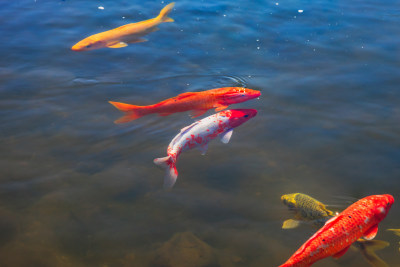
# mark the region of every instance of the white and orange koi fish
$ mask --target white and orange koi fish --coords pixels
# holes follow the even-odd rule
[[[174,5],[174,3],[170,3],[162,9],[157,17],[147,20],[135,23],[127,24],[111,30],[95,34],[88,37],[80,41],[71,48],[72,50],[77,51],[85,51],[107,47],[110,48],[119,48],[126,47],[130,43],[144,42],[148,40],[142,37],[150,33],[158,30],[157,26],[164,22],[173,22],[174,20],[168,16]]]
[[[253,109],[233,109],[220,112],[195,122],[192,124],[182,129],[178,135],[176,135],[169,145],[167,151],[168,156],[166,157],[154,159],[154,163],[167,169],[164,181],[164,188],[171,188],[175,183],[178,176],[178,172],[176,166],[176,162],[179,155],[185,151],[197,147],[202,151],[202,156],[206,153],[209,140],[215,139],[219,135],[223,143],[228,143],[232,134],[233,128],[237,127],[257,115],[257,110]]]

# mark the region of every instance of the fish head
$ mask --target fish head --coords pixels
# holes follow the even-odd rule
[[[298,193],[295,193],[291,194],[286,194],[281,196],[281,200],[283,204],[289,208],[289,210],[296,210],[297,204],[296,200],[295,198]]]
[[[80,41],[73,46],[72,46],[71,50],[76,51],[87,51],[105,47],[107,44],[107,43],[91,36]]]
[[[229,110],[221,112],[222,117],[223,116],[227,116],[229,118],[228,122],[230,127],[233,128],[240,126],[242,124],[257,115],[257,110],[253,109],[231,109],[233,110]]]
[[[378,195],[370,196],[370,200],[369,204],[370,204],[375,216],[379,220],[381,220],[385,218],[393,203],[394,203],[394,197],[388,194],[383,194],[385,195]]]
[[[260,91],[242,87],[226,87],[224,88],[220,88],[220,90],[218,90],[218,94],[220,99],[223,104],[227,105],[244,102],[248,100],[256,98],[260,96],[261,92]]]

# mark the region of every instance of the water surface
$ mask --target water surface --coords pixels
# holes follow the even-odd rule
[[[79,53],[70,50],[71,46],[86,36],[125,24],[154,17],[167,2],[157,1],[44,1],[22,0],[0,2],[1,35],[0,92],[1,121],[0,142],[0,266],[279,266],[313,233],[313,228],[305,226],[295,230],[281,230],[281,222],[291,216],[279,200],[282,194],[304,192],[340,211],[355,200],[371,194],[389,193],[400,199],[400,75],[400,9],[396,1],[193,1],[178,1],[171,15],[175,22],[160,25],[160,31],[148,35],[149,42],[130,45],[121,49],[103,49]],[[179,177],[173,191],[162,191],[163,172],[153,164],[152,159],[166,155],[167,145],[181,128],[194,122],[186,112],[165,117],[147,116],[128,124],[116,125],[112,122],[122,114],[106,102],[110,100],[142,105],[151,104],[184,92],[205,90],[225,86],[244,86],[262,91],[262,98],[231,107],[258,109],[258,116],[236,129],[228,146],[213,140],[205,157],[197,150],[184,153],[178,161]],[[400,227],[400,206],[397,202],[381,225],[377,239],[389,241],[392,245],[378,253],[391,267],[399,264],[398,238],[384,229]],[[339,261],[328,259],[318,262],[314,266],[366,266],[360,254],[351,250]],[[182,253],[170,252],[171,246]],[[187,252],[188,244],[196,249]]]

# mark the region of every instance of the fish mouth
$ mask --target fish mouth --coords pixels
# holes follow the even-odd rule
[[[76,46],[71,47],[71,50],[76,51],[82,51],[80,48],[75,45]]]

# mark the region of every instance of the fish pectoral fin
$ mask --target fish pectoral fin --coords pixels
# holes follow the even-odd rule
[[[338,259],[341,257],[347,252],[350,247],[351,246],[347,246],[347,247],[337,253],[332,256],[333,258]]]
[[[195,110],[191,111],[191,116],[192,114],[191,118],[195,118],[200,116],[207,112],[207,109],[197,109],[199,110]]]
[[[233,129],[229,129],[229,130],[221,134],[221,141],[222,143],[227,144],[229,141],[232,135],[233,131]]]
[[[228,105],[218,105],[215,110],[216,111],[220,111],[224,109],[228,108]]]
[[[373,226],[364,233],[363,238],[367,240],[371,240],[371,239],[375,238],[376,235],[378,231],[378,224],[376,224]]]
[[[208,144],[204,144],[204,145],[198,147],[201,152],[201,155],[205,155],[207,151],[208,147]]]
[[[290,219],[283,221],[282,229],[292,229],[298,227],[300,225],[300,221],[291,219]]]
[[[128,46],[128,44],[124,42],[118,42],[118,43],[110,45],[107,45],[108,48],[120,48]]]

